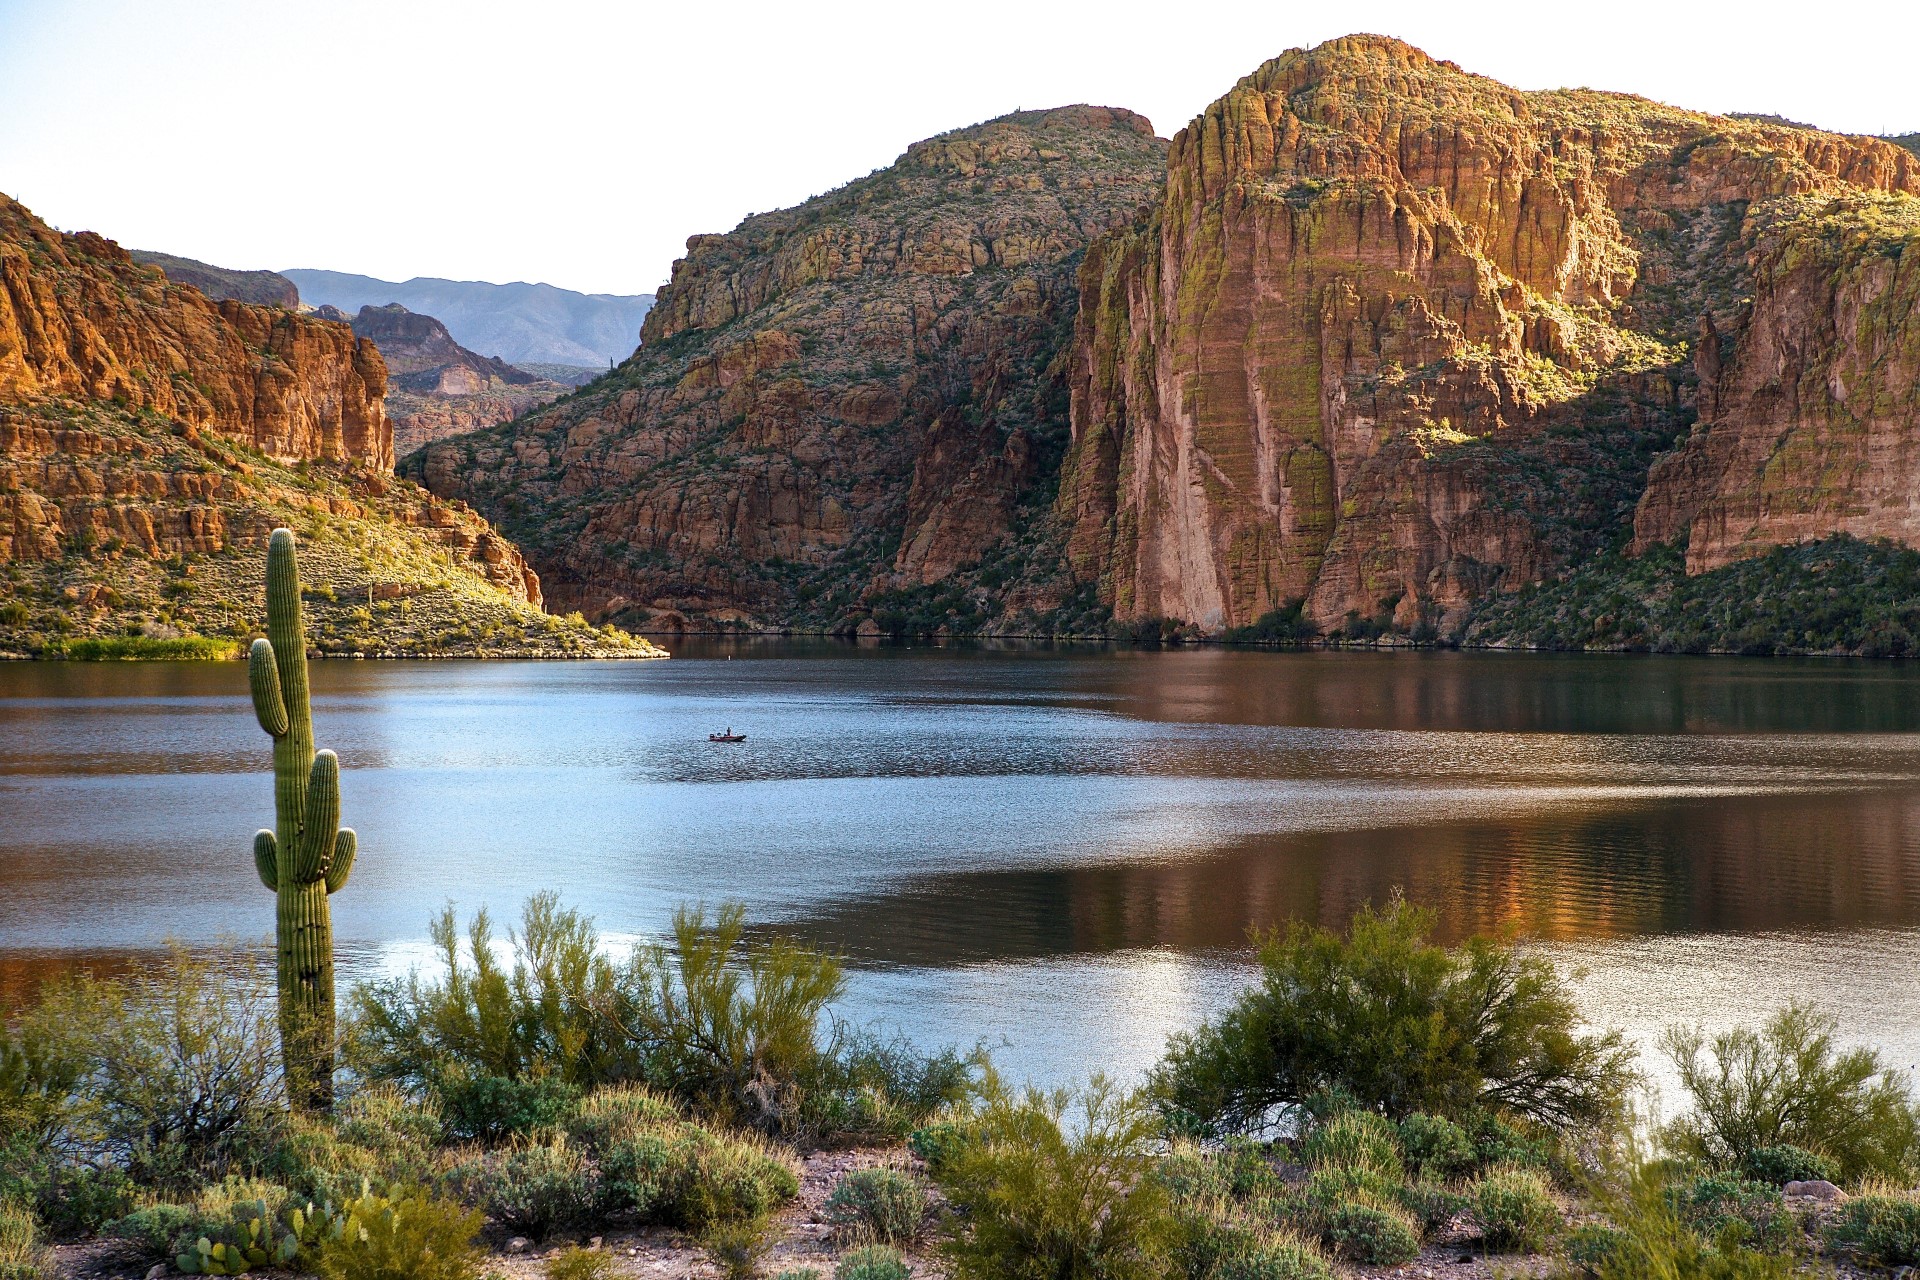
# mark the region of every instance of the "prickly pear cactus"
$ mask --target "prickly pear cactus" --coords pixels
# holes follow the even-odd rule
[[[357,850],[354,831],[339,828],[339,766],[333,751],[314,752],[303,622],[293,532],[277,528],[271,535],[267,574],[268,635],[254,641],[249,654],[249,681],[258,722],[274,741],[276,827],[254,835],[254,859],[261,881],[276,893],[279,1014],[283,1061],[290,1103],[297,1109],[327,1110],[331,1106],[335,1023],[335,999],[332,936],[328,897],[346,883]]]

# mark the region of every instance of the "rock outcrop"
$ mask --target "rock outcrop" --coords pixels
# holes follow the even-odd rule
[[[915,144],[893,165],[794,209],[750,217],[730,234],[696,236],[643,324],[641,349],[623,367],[557,406],[503,427],[431,445],[408,468],[435,492],[466,498],[524,543],[555,600],[604,618],[856,628],[894,600],[932,599],[979,621],[1055,607],[1070,590],[1046,529],[1064,435],[1064,387],[1055,361],[1077,306],[1075,272],[1088,240],[1127,221],[1157,192],[1166,148],[1143,118],[1124,111],[1082,106],[1014,115]]]
[[[496,357],[482,356],[458,344],[439,320],[395,304],[364,306],[350,322],[355,335],[376,344],[389,370],[388,412],[393,422],[396,454],[404,455],[429,442],[511,420],[568,392],[569,387],[513,366]]]
[[[1170,617],[1210,630],[1247,623],[1297,600],[1323,630],[1373,620],[1403,628],[1455,629],[1487,592],[1521,586],[1622,540],[1638,506],[1643,541],[1705,526],[1703,559],[1840,527],[1842,507],[1863,502],[1862,531],[1894,531],[1893,496],[1915,483],[1897,421],[1912,435],[1911,331],[1900,311],[1913,286],[1891,255],[1851,245],[1876,220],[1902,221],[1920,182],[1915,156],[1889,143],[1761,120],[1704,116],[1629,97],[1581,91],[1521,93],[1382,37],[1357,36],[1282,55],[1248,76],[1173,139],[1163,199],[1134,226],[1097,242],[1087,255],[1071,357],[1072,439],[1057,499],[1074,568],[1124,620]],[[1732,343],[1731,363],[1711,374],[1696,438],[1646,482],[1652,459],[1693,427],[1696,383],[1720,357],[1693,340],[1701,332]],[[1809,266],[1810,243],[1776,227],[1828,217],[1829,262]],[[1783,431],[1804,449],[1798,461],[1762,456]],[[1862,490],[1858,468],[1885,468],[1878,498]],[[1722,440],[1732,420],[1774,422]]]
[[[392,475],[393,440],[382,402],[388,375],[377,349],[346,326],[281,308],[207,298],[93,233],[59,234],[12,201],[0,200],[0,632],[0,653],[56,653],[76,639],[242,637],[259,625],[260,553],[272,528],[287,525],[304,535],[315,643],[325,652],[638,652],[635,641],[543,615],[539,580],[513,545],[462,504],[440,499]]]
[[[211,300],[227,300],[292,309],[299,308],[301,301],[297,287],[292,280],[275,272],[264,270],[235,270],[155,251],[131,250],[130,255],[137,264],[160,267],[170,282],[194,287]]]

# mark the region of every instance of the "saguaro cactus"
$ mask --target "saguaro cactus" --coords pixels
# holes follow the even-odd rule
[[[267,572],[268,637],[254,640],[249,653],[249,681],[258,722],[274,741],[276,828],[255,833],[254,858],[261,881],[277,894],[277,945],[279,1012],[283,1062],[290,1104],[299,1109],[325,1110],[331,1107],[335,1017],[332,933],[328,897],[346,883],[357,850],[354,831],[339,828],[339,765],[334,751],[314,751],[300,593],[293,532],[282,527],[271,534]]]

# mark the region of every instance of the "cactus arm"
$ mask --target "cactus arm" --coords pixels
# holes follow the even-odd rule
[[[253,851],[257,871],[263,884],[271,891],[278,891],[278,854],[277,841],[272,830],[257,831],[254,838]]]
[[[267,596],[269,620],[268,637],[272,643],[285,703],[293,731],[311,745],[311,723],[304,633],[294,536],[290,530],[276,529],[270,537]]]
[[[304,884],[324,877],[336,846],[340,809],[338,760],[335,752],[324,750],[315,754],[308,784],[305,812],[301,825],[295,879]]]
[[[275,650],[271,641],[263,638],[254,641],[249,650],[248,675],[254,708],[261,728],[275,738],[284,736],[290,727],[275,660]]]
[[[325,877],[327,893],[331,896],[346,884],[357,850],[357,840],[354,830],[341,828],[336,839],[332,860]]]

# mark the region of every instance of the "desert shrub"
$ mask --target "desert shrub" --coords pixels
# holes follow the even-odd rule
[[[105,981],[82,975],[49,983],[9,1034],[7,1102],[0,1107],[16,1137],[42,1141],[61,1158],[117,1165],[145,1185],[182,1190],[254,1160],[277,1127],[281,1112],[276,1004],[272,986],[250,970],[230,972],[176,952],[164,976]]]
[[[605,1200],[612,1207],[633,1211],[644,1221],[700,1232],[722,1223],[761,1218],[798,1193],[799,1181],[787,1154],[756,1140],[718,1133],[690,1123],[678,1122],[639,1132],[616,1141],[602,1153],[600,1169]]]
[[[259,1167],[264,1174],[302,1198],[319,1203],[341,1204],[369,1189],[379,1191],[398,1184],[423,1184],[435,1176],[436,1152],[446,1130],[435,1106],[411,1100],[394,1088],[375,1086],[343,1099],[332,1121],[293,1116]]]
[[[911,1272],[903,1257],[897,1249],[882,1245],[869,1245],[844,1254],[835,1268],[834,1280],[908,1280]]]
[[[1301,925],[1261,938],[1262,981],[1220,1018],[1177,1037],[1150,1079],[1159,1106],[1177,1123],[1210,1132],[1251,1132],[1288,1119],[1314,1094],[1337,1089],[1363,1109],[1397,1119],[1419,1112],[1456,1118],[1481,1109],[1509,1112],[1558,1131],[1613,1124],[1632,1076],[1630,1052],[1615,1034],[1585,1035],[1571,994],[1549,963],[1478,938],[1452,950],[1430,942],[1434,917],[1397,899],[1384,910],[1363,909],[1345,935]]]
[[[1396,1266],[1413,1258],[1419,1253],[1420,1239],[1418,1228],[1404,1210],[1363,1199],[1342,1199],[1325,1205],[1319,1211],[1322,1241],[1335,1255],[1363,1265]]]
[[[611,1254],[601,1249],[572,1246],[553,1253],[545,1262],[543,1270],[547,1280],[611,1280],[618,1269]]]
[[[1491,1250],[1514,1252],[1532,1252],[1542,1250],[1560,1229],[1564,1217],[1544,1178],[1532,1170],[1501,1166],[1478,1176],[1468,1188],[1473,1214],[1481,1228],[1483,1240]]]
[[[1393,1201],[1411,1216],[1424,1235],[1440,1230],[1474,1206],[1472,1198],[1441,1184],[1428,1181],[1414,1181],[1397,1188],[1393,1193]]]
[[[369,1194],[348,1202],[342,1208],[342,1219],[318,1248],[314,1271],[323,1280],[471,1280],[478,1275],[486,1253],[474,1243],[483,1223],[481,1214],[413,1187],[389,1197]]]
[[[716,1222],[707,1227],[701,1238],[701,1247],[726,1280],[751,1280],[760,1275],[761,1264],[771,1252],[775,1243],[775,1233],[768,1218],[756,1217]]]
[[[492,1143],[513,1137],[530,1135],[558,1128],[572,1112],[578,1101],[578,1089],[556,1075],[541,1072],[516,1078],[496,1075],[472,1075],[456,1063],[437,1079],[434,1089],[449,1132],[454,1137]]]
[[[775,1280],[824,1280],[824,1275],[819,1269],[810,1267],[784,1270],[775,1275]]]
[[[562,1119],[561,1092],[618,1084],[648,1084],[681,1100],[702,1115],[776,1135],[824,1141],[847,1137],[899,1138],[966,1084],[967,1064],[951,1052],[922,1059],[905,1046],[850,1032],[825,1016],[844,989],[844,973],[834,958],[782,939],[747,941],[743,908],[726,906],[711,920],[698,909],[675,913],[672,946],[640,947],[619,963],[604,954],[593,922],[544,893],[528,901],[519,930],[510,933],[511,967],[492,954],[492,924],[484,911],[474,916],[463,944],[451,909],[432,926],[446,976],[367,984],[354,992],[349,1061],[364,1076],[439,1096],[455,1133],[533,1132]]]
[[[231,1176],[176,1203],[156,1202],[142,1207],[107,1225],[104,1234],[122,1241],[145,1261],[174,1263],[180,1255],[192,1253],[198,1240],[228,1247],[261,1244],[273,1249],[288,1232],[280,1225],[284,1210],[292,1207],[288,1191],[275,1183]]]
[[[1828,1159],[1790,1143],[1756,1148],[1744,1154],[1738,1166],[1738,1172],[1751,1180],[1779,1187],[1794,1181],[1835,1181],[1840,1175],[1838,1170]]]
[[[1560,1149],[1551,1132],[1523,1121],[1519,1122],[1494,1112],[1479,1110],[1463,1120],[1474,1147],[1476,1168],[1504,1165],[1543,1169],[1552,1168]]]
[[[1663,1137],[1672,1151],[1720,1166],[1741,1166],[1760,1149],[1792,1144],[1825,1159],[1841,1178],[1850,1180],[1869,1174],[1897,1176],[1911,1170],[1920,1154],[1920,1111],[1908,1087],[1869,1049],[1839,1050],[1833,1043],[1835,1020],[1796,1003],[1782,1009],[1759,1032],[1743,1027],[1708,1038],[1699,1029],[1673,1028],[1664,1043],[1694,1109],[1668,1126]]]
[[[93,1234],[133,1209],[139,1200],[138,1189],[125,1172],[114,1165],[76,1163],[56,1151],[22,1145],[0,1153],[0,1201],[11,1201],[32,1209],[45,1236],[62,1239]]]
[[[1407,1166],[1427,1179],[1443,1181],[1469,1174],[1480,1164],[1480,1157],[1473,1140],[1465,1128],[1446,1118],[1422,1113],[1415,1113],[1402,1119],[1397,1126],[1396,1137]]]
[[[1166,1189],[1151,1173],[1158,1127],[1144,1101],[1097,1076],[1081,1091],[1010,1091],[990,1073],[982,1083],[980,1101],[968,1124],[969,1138],[945,1161],[935,1177],[956,1212],[945,1247],[958,1276],[998,1280],[1047,1280],[1064,1275],[1096,1280],[1131,1280],[1161,1275],[1177,1233]]]
[[[39,1240],[37,1223],[31,1209],[15,1201],[0,1201],[0,1280],[37,1280],[50,1273],[47,1263],[47,1255]]]
[[[1257,1237],[1223,1254],[1205,1274],[1205,1280],[1337,1280],[1336,1270],[1313,1243],[1284,1232],[1264,1232]]]
[[[834,1188],[826,1203],[825,1218],[842,1240],[869,1241],[892,1245],[908,1242],[918,1235],[928,1205],[926,1192],[913,1177],[900,1170],[882,1167],[849,1171]]]
[[[1364,1111],[1345,1111],[1314,1127],[1299,1144],[1300,1158],[1311,1166],[1335,1169],[1357,1169],[1369,1171],[1397,1182],[1403,1175],[1403,1166],[1394,1126],[1377,1114]]]
[[[1804,1236],[1795,1218],[1788,1211],[1778,1188],[1771,1184],[1748,1180],[1734,1173],[1714,1173],[1698,1177],[1670,1191],[1683,1221],[1706,1239],[1734,1243],[1773,1252],[1785,1251],[1803,1242]]]
[[[335,1125],[341,1139],[386,1155],[408,1155],[433,1149],[445,1140],[448,1126],[433,1103],[413,1100],[397,1088],[374,1086],[356,1091],[336,1108]]]
[[[594,1167],[581,1150],[561,1136],[547,1142],[524,1142],[503,1150],[487,1152],[456,1168],[449,1178],[467,1200],[483,1207],[488,1216],[539,1242],[555,1234],[592,1226],[604,1211],[603,1198]]]
[[[564,1123],[568,1135],[592,1151],[604,1151],[620,1141],[662,1126],[677,1126],[682,1120],[678,1107],[670,1100],[642,1086],[620,1085],[602,1088],[585,1097]]]
[[[968,1140],[968,1132],[964,1125],[947,1119],[912,1130],[907,1143],[911,1152],[925,1163],[930,1174],[938,1176],[941,1168],[960,1152]]]
[[[1680,1215],[1659,1165],[1641,1164],[1627,1171],[1620,1188],[1606,1197],[1604,1205],[1613,1225],[1590,1224],[1576,1229],[1567,1241],[1568,1260],[1595,1280],[1787,1280],[1793,1269],[1790,1259],[1753,1250],[1730,1240],[1709,1241],[1687,1225]]]
[[[1851,1197],[1824,1226],[1823,1237],[1829,1248],[1871,1266],[1889,1268],[1920,1265],[1920,1194],[1908,1191],[1873,1191]]]

